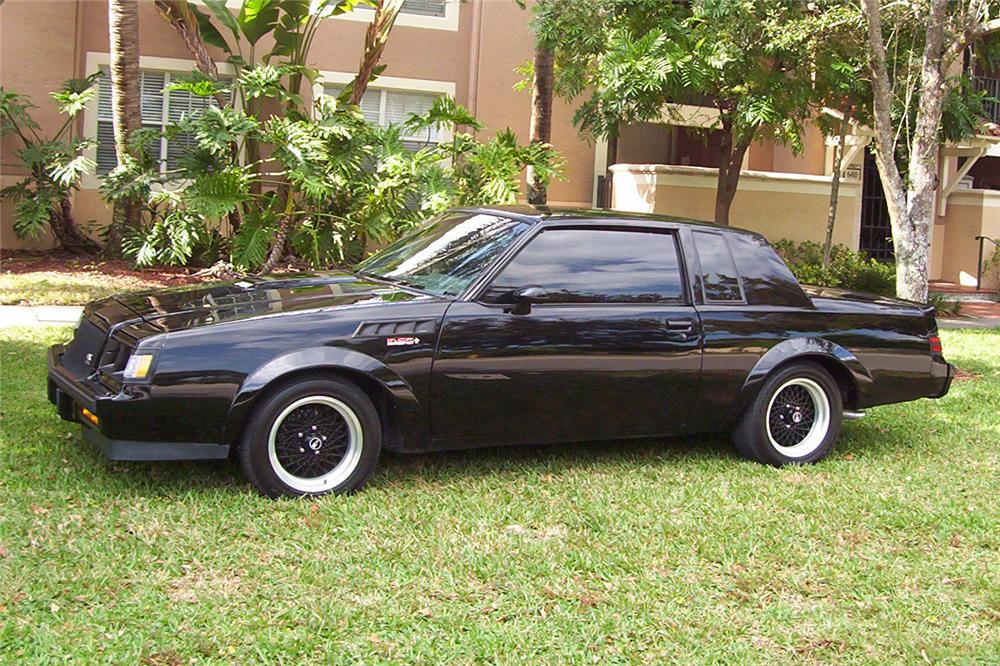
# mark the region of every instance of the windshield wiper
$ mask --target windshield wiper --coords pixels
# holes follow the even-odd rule
[[[419,283],[401,278],[396,276],[387,276],[361,271],[355,271],[356,275],[374,280],[408,287],[430,293],[425,286]]]

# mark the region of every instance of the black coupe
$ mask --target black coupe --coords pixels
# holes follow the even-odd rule
[[[870,406],[945,395],[954,371],[943,357],[933,307],[833,289],[802,288],[769,244],[759,234],[680,219],[609,212],[506,207],[451,211],[418,228],[348,272],[300,274],[153,291],[106,299],[88,304],[72,341],[49,350],[48,396],[64,419],[83,423],[85,437],[114,460],[214,459],[236,454],[248,479],[268,497],[314,495],[358,489],[372,473],[382,449],[410,451],[563,441],[610,440],[731,430],[737,451],[748,458],[773,465],[815,462],[830,452],[845,418],[857,418]]]

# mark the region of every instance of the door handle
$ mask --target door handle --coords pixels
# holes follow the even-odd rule
[[[673,338],[682,340],[686,340],[695,332],[695,324],[694,319],[668,319],[664,321],[664,327],[666,332]]]

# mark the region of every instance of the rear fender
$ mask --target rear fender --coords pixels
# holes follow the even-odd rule
[[[425,413],[411,386],[390,368],[375,358],[353,350],[334,347],[317,347],[294,351],[272,359],[247,376],[232,403],[224,431],[223,442],[234,445],[258,397],[271,386],[285,378],[304,371],[345,371],[349,374],[360,373],[377,382],[391,400],[399,429],[407,441],[423,442],[425,437]]]
[[[755,399],[768,376],[778,367],[794,360],[815,361],[835,371],[841,377],[834,377],[839,380],[843,378],[849,379],[853,386],[849,387],[856,397],[867,394],[873,382],[871,375],[855,355],[840,345],[821,338],[802,337],[785,340],[772,347],[758,361],[747,377],[729,416],[732,421]]]

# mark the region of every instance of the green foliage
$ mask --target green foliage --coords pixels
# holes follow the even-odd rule
[[[86,152],[97,144],[92,140],[74,136],[75,120],[93,97],[98,74],[84,79],[71,79],[50,96],[65,119],[62,126],[50,137],[43,136],[39,125],[31,115],[35,107],[27,97],[11,90],[0,87],[0,137],[15,146],[14,154],[28,175],[18,182],[0,190],[0,197],[16,202],[13,229],[18,238],[37,237],[48,229],[52,219],[61,206],[67,206],[70,195],[79,185],[81,178],[95,169],[95,165]],[[71,219],[64,222],[72,225]]]
[[[891,264],[879,262],[868,258],[861,252],[855,252],[842,245],[834,245],[831,252],[831,260],[829,266],[823,267],[823,248],[821,244],[809,241],[798,243],[788,240],[782,240],[773,244],[775,248],[801,283],[820,286],[838,287],[858,291],[888,296],[895,295],[895,267]]]
[[[722,127],[730,127],[736,139],[760,133],[799,148],[799,134],[803,120],[809,117],[814,90],[811,52],[819,48],[823,34],[815,29],[812,4],[777,0],[696,0],[689,3],[607,0],[568,0],[556,3],[538,3],[534,27],[537,39],[555,48],[557,69],[556,92],[569,99],[583,97],[575,117],[580,126],[598,136],[615,136],[621,124],[661,120],[665,103],[686,102],[712,106],[719,110]]]
[[[229,260],[246,271],[262,266],[283,224],[290,228],[289,243],[296,256],[316,267],[360,260],[369,242],[386,242],[425,217],[451,205],[515,203],[523,170],[530,164],[545,181],[558,175],[561,163],[552,146],[540,144],[519,145],[516,136],[507,129],[482,142],[460,128],[484,129],[466,109],[449,98],[439,98],[426,113],[409,117],[402,126],[382,128],[365,121],[359,108],[323,95],[308,114],[295,113],[258,118],[232,106],[214,107],[166,126],[167,139],[190,138],[175,155],[176,165],[168,169],[143,148],[153,137],[136,136],[136,155],[107,176],[103,190],[110,199],[127,193],[146,203],[144,222],[139,233],[125,242],[126,253],[140,264],[180,264],[191,261],[200,246],[230,252]],[[288,101],[282,82],[289,72],[276,64],[245,68],[232,86],[243,98]],[[452,140],[408,150],[401,137],[404,127],[408,137],[437,132],[451,132]],[[243,147],[253,143],[267,148],[268,160],[250,163],[242,159]],[[206,242],[221,233],[233,216],[242,221],[229,244]],[[209,96],[220,88],[200,80],[180,84]]]
[[[937,315],[942,316],[956,316],[960,314],[962,303],[960,299],[947,296],[946,294],[940,293],[930,293],[928,299],[928,304],[935,308]]]

